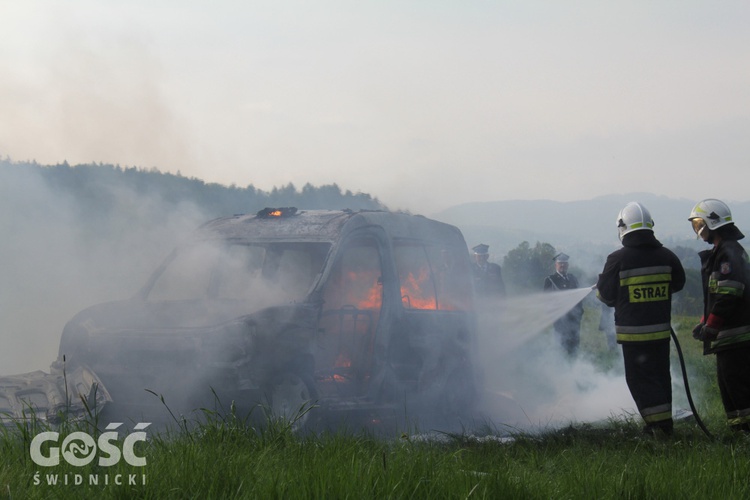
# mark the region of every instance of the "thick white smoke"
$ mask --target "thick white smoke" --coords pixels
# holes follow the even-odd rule
[[[483,417],[500,429],[538,430],[578,422],[592,422],[616,416],[637,414],[634,403],[626,385],[621,363],[610,373],[606,373],[581,351],[575,359],[569,359],[549,330],[552,323],[593,291],[589,288],[551,293],[542,293],[506,299],[497,310],[480,313],[480,357],[487,391],[482,410]],[[601,331],[587,332],[584,325],[581,336],[604,335]]]
[[[57,356],[59,341],[64,324],[78,311],[96,303],[127,298],[133,295],[176,243],[206,219],[193,205],[169,208],[158,198],[137,193],[129,189],[111,190],[102,186],[91,186],[92,190],[103,190],[100,195],[109,198],[111,209],[109,214],[90,213],[84,202],[70,198],[58,189],[53,189],[32,169],[19,169],[14,173],[4,172],[0,188],[0,259],[4,268],[0,296],[0,376],[38,370],[46,371]],[[90,220],[107,221],[104,225],[91,224]]]

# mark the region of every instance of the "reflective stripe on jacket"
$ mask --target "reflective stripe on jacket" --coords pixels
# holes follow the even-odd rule
[[[618,343],[657,341],[669,341],[671,325],[671,302],[672,294],[683,289],[685,282],[685,273],[679,258],[656,239],[651,231],[638,231],[627,235],[623,239],[623,247],[609,255],[597,283],[597,297],[611,307],[615,307],[615,325]]]
[[[705,291],[704,298],[704,318],[714,317],[720,318],[719,333],[706,353],[750,345],[750,274],[750,266],[747,253],[736,240],[722,240],[716,247],[699,253],[702,265],[701,273]]]

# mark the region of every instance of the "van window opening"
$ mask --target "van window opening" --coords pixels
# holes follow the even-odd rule
[[[400,283],[403,307],[407,309],[432,310],[468,310],[470,306],[471,282],[468,278],[468,257],[456,249],[419,242],[401,240],[394,242],[394,256]]]

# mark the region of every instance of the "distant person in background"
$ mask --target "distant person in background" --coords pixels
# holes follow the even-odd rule
[[[745,236],[734,223],[730,209],[725,203],[716,199],[705,199],[696,204],[689,217],[696,234],[713,248],[699,252],[704,298],[704,312],[700,324],[692,331],[695,338],[704,342],[704,354],[716,354],[716,363],[718,384],[729,427],[734,431],[750,432],[750,266],[747,253],[738,241]]]
[[[673,430],[672,403],[672,390],[670,366],[671,309],[673,293],[680,291],[684,287],[686,276],[679,258],[656,239],[653,230],[654,222],[648,210],[641,203],[630,202],[620,211],[617,218],[617,230],[623,247],[608,255],[606,262],[596,284],[597,296],[604,304],[615,309],[615,325],[617,341],[622,347],[626,382],[639,412],[645,423],[644,433],[652,435],[658,432],[671,436]]]
[[[573,308],[560,318],[553,324],[555,335],[568,356],[572,358],[576,356],[580,343],[580,327],[583,314],[583,305],[580,301]],[[546,277],[544,281],[543,290],[546,292],[552,292],[579,288],[579,284],[577,278],[568,272],[570,257],[564,253],[559,253],[553,258],[555,265],[555,273]]]
[[[472,269],[474,281],[474,287],[477,294],[480,298],[504,298],[506,293],[501,267],[497,264],[489,262],[489,246],[485,244],[479,244],[472,248],[473,254],[473,260]]]

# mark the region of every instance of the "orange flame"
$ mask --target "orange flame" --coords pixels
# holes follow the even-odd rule
[[[340,353],[334,365],[336,367],[351,367],[351,359],[348,358],[344,353]]]
[[[338,368],[351,368],[351,359],[343,353],[340,353],[335,362],[334,366]],[[348,380],[344,375],[334,374],[332,379],[336,382],[344,382]]]
[[[417,273],[410,272],[401,278],[401,295],[403,304],[407,309],[452,310],[466,309],[466,296],[453,288],[449,291],[445,290],[445,284],[441,283],[440,277],[431,273],[428,267],[421,267]],[[383,304],[383,286],[380,271],[348,271],[346,281],[348,285],[343,293],[344,297],[340,299],[342,304],[351,304],[360,309],[378,310]]]
[[[359,272],[361,273],[349,272],[349,281],[352,283],[360,283],[360,291],[367,287],[367,289],[359,295],[362,298],[355,302],[355,306],[360,309],[380,309],[382,302],[382,285],[379,281],[380,272]]]
[[[434,292],[430,290],[424,291],[422,289],[423,285],[429,285],[429,272],[425,267],[419,271],[419,276],[415,277],[411,272],[402,280],[401,289],[402,300],[407,307],[415,309],[436,309],[437,307]]]

